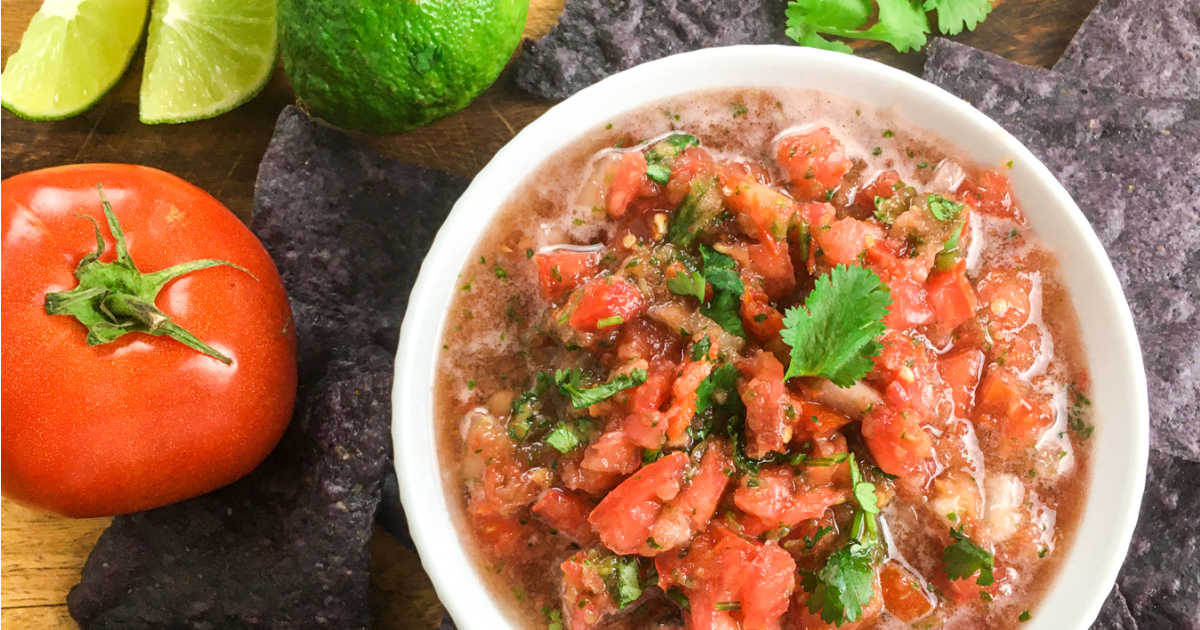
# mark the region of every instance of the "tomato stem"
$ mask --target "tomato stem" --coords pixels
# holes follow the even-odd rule
[[[168,282],[180,276],[209,267],[228,266],[254,277],[247,269],[230,262],[212,259],[194,260],[144,275],[137,267],[129,253],[123,232],[101,186],[97,185],[108,228],[116,241],[116,259],[110,263],[99,262],[99,257],[105,252],[105,243],[97,223],[91,216],[81,215],[93,224],[97,242],[97,251],[84,255],[73,272],[80,283],[72,290],[48,293],[45,297],[45,309],[48,314],[73,316],[88,329],[87,345],[103,345],[131,332],[170,337],[197,351],[228,364],[233,363],[231,358],[208,345],[174,322],[170,317],[155,306],[156,296]]]

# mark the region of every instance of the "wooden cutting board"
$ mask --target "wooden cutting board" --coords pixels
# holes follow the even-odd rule
[[[6,176],[42,167],[81,162],[133,162],[157,167],[181,176],[210,192],[245,220],[250,217],[257,166],[269,140],[279,111],[294,100],[286,76],[278,69],[262,93],[245,106],[211,120],[172,126],[146,126],[137,121],[137,95],[142,67],[140,50],[131,68],[112,92],[88,112],[69,120],[45,123],[28,122],[4,110],[0,124],[0,174]],[[64,604],[67,591],[77,582],[84,560],[110,519],[68,519],[45,515],[4,500],[0,514],[0,625],[10,630],[75,628]],[[549,107],[518,92],[504,75],[466,110],[411,133],[387,137],[363,137],[383,152],[407,161],[472,177],[505,142]],[[991,17],[976,30],[956,39],[1024,63],[1050,67],[1098,0],[1000,0]],[[381,531],[372,542],[371,603],[379,628],[435,628],[444,613],[415,555]],[[4,62],[19,45],[21,35],[40,2],[36,0],[5,0],[0,3],[0,45]],[[536,37],[548,31],[557,20],[564,0],[531,0],[526,36]],[[924,57],[918,53],[899,55],[885,45],[867,44],[858,53],[919,74]]]

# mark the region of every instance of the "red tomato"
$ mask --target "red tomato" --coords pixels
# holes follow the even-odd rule
[[[759,351],[754,357],[741,361],[739,365],[744,377],[738,384],[739,393],[746,407],[746,452],[750,457],[761,458],[772,452],[784,452],[792,434],[792,422],[795,417],[796,409],[792,409],[789,418],[790,397],[784,384],[784,368],[774,355],[766,351]]]
[[[936,271],[929,275],[926,285],[929,302],[933,309],[936,321],[948,332],[974,316],[977,303],[975,292],[965,275],[965,260],[961,260],[952,268],[945,271]]]
[[[596,560],[601,556],[595,549],[591,550],[580,550],[561,563],[563,611],[566,628],[570,630],[588,630],[594,627],[604,618],[617,610],[617,605],[598,569]]]
[[[614,218],[622,216],[626,211],[629,205],[650,182],[646,174],[647,162],[641,151],[629,151],[622,156],[617,164],[608,195],[607,204],[608,215]]]
[[[181,179],[158,170],[131,165],[101,164],[57,167],[14,176],[3,181],[3,391],[2,476],[5,497],[69,516],[98,516],[142,510],[185,499],[227,484],[251,471],[274,447],[290,419],[296,390],[295,337],[288,300],[273,262],[254,235],[216,199]],[[102,185],[128,242],[129,254],[143,272],[155,272],[187,261],[218,259],[235,263],[250,273],[223,266],[194,271],[166,284],[153,303],[178,325],[232,360],[227,364],[168,337],[132,332],[103,345],[88,346],[86,327],[72,316],[46,314],[46,294],[74,289],[79,283],[73,273],[78,262],[98,247],[91,218],[105,226],[97,185]],[[115,259],[115,242],[106,226],[104,262]]]
[[[958,193],[969,203],[983,213],[995,216],[1011,218],[1022,224],[1025,220],[1019,208],[1014,204],[1008,179],[1005,175],[994,171],[985,171],[973,177],[965,178],[959,187]]]
[[[569,537],[575,542],[585,544],[596,538],[586,518],[595,505],[591,501],[577,494],[557,488],[550,488],[532,505],[531,510],[535,515],[552,528]]]
[[[895,410],[889,405],[878,406],[865,416],[862,421],[862,434],[872,455],[880,469],[889,474],[900,476],[912,475],[920,472],[926,459],[931,456],[931,440],[912,413],[907,410]],[[898,385],[894,383],[887,389],[892,390]]]
[[[979,385],[976,408],[978,413],[991,415],[1000,421],[1002,436],[1012,445],[1024,446],[1034,443],[1042,431],[1053,422],[1054,415],[1048,404],[1036,396],[1027,383],[1023,381],[1011,370],[993,365],[987,371]]]
[[[606,546],[615,553],[625,555],[645,551],[651,526],[660,514],[664,503],[679,494],[688,457],[683,452],[675,452],[643,467],[607,494],[587,518]]]
[[[686,555],[672,553],[659,555],[655,562],[660,587],[665,591],[673,586],[680,588],[688,598],[689,610],[684,613],[689,630],[720,630],[734,628],[745,630],[766,630],[778,627],[779,620],[787,610],[795,587],[796,565],[790,554],[774,542],[761,543],[743,538],[723,525],[713,524],[693,542]]]
[[[778,336],[783,327],[782,314],[776,309],[770,305],[770,299],[766,292],[758,287],[756,283],[748,282],[743,277],[743,282],[745,289],[741,297],[740,308],[740,314],[746,331],[758,341],[765,342]]]
[[[898,173],[892,169],[880,173],[867,185],[859,189],[855,197],[855,206],[864,211],[873,212],[875,208],[875,197],[889,198],[895,194],[896,186],[900,182]]]
[[[559,249],[537,254],[534,258],[538,272],[540,290],[544,298],[551,301],[559,300],[586,279],[598,273],[601,256],[600,251],[582,251],[567,249]]]
[[[813,237],[820,248],[825,262],[831,265],[853,265],[860,264],[860,256],[877,241],[883,238],[883,229],[875,224],[851,218],[845,218],[836,221],[826,228],[819,229],[813,232]]]
[[[755,519],[757,527],[747,526],[747,533],[754,535],[782,526],[789,527],[804,520],[818,518],[831,506],[844,501],[845,492],[829,487],[811,487],[787,465],[764,467],[755,477],[743,476],[740,485],[734,493],[734,503],[741,510]]]
[[[905,622],[910,623],[932,612],[935,605],[921,584],[908,570],[893,562],[887,562],[880,571],[880,583],[884,606],[887,611]]]
[[[811,132],[789,136],[780,140],[777,151],[777,159],[787,172],[796,198],[802,201],[824,200],[828,191],[837,187],[852,164],[845,154],[843,146],[832,134],[828,128],[823,127]]]
[[[750,176],[739,173],[735,168],[726,167],[720,171],[721,190],[724,200],[733,211],[743,231],[748,235],[758,240],[768,239],[781,240],[785,238],[788,226],[796,211],[796,205],[793,200],[781,192],[757,181]]]
[[[938,360],[938,369],[943,379],[951,389],[951,393],[955,403],[955,412],[958,417],[963,418],[969,417],[974,404],[975,393],[979,380],[984,357],[981,350],[974,348],[965,348],[943,356]]]
[[[692,180],[697,177],[711,175],[714,171],[713,161],[709,153],[703,148],[696,146],[690,146],[676,157],[671,165],[671,172],[666,187],[666,196],[668,204],[673,207],[678,206],[690,191]]]
[[[601,324],[618,325],[632,320],[644,311],[647,305],[644,297],[636,286],[620,278],[607,277],[593,279],[584,284],[582,297],[575,310],[570,317],[569,322],[572,327],[582,332],[598,332]]]

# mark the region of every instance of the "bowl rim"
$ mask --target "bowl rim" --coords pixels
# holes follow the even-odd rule
[[[392,397],[392,430],[394,463],[409,528],[423,566],[450,615],[463,630],[516,627],[482,580],[447,508],[446,471],[440,465],[433,421],[434,378],[445,314],[453,300],[454,278],[478,243],[478,235],[463,245],[462,231],[482,233],[525,178],[506,171],[531,172],[549,155],[574,142],[596,123],[656,101],[696,91],[769,85],[752,79],[677,89],[669,87],[713,63],[780,64],[802,72],[807,64],[880,82],[882,89],[906,93],[906,100],[936,108],[989,136],[1020,165],[1017,171],[1049,198],[1043,203],[1074,232],[1079,254],[1085,257],[1096,297],[1109,307],[1103,315],[1114,328],[1105,339],[1104,355],[1119,360],[1119,382],[1126,384],[1127,418],[1117,474],[1105,473],[1105,482],[1116,489],[1100,498],[1097,468],[1093,459],[1088,494],[1069,553],[1037,603],[1039,613],[1050,603],[1066,605],[1070,613],[1036,614],[1025,630],[1085,630],[1097,616],[1124,559],[1137,520],[1144,486],[1149,446],[1149,412],[1144,367],[1131,312],[1111,262],[1082,211],[1045,165],[1000,125],[958,97],[905,71],[855,56],[804,47],[780,45],[739,45],[686,52],[647,62],[605,78],[552,107],[520,131],[493,156],[453,206],[424,259],[410,295],[398,342]],[[1116,505],[1103,519],[1108,532],[1082,549],[1084,527],[1094,503],[1104,499]],[[1091,561],[1085,586],[1064,582],[1072,563],[1084,559]],[[1085,343],[1088,369],[1093,372],[1100,348]],[[1082,326],[1078,288],[1068,290]],[[421,422],[404,422],[406,408],[415,408]],[[621,103],[599,117],[596,103]],[[959,143],[948,141],[957,151],[965,150]],[[820,87],[837,93],[841,87]]]

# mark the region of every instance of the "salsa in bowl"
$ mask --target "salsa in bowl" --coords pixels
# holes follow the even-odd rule
[[[754,47],[703,51],[648,64],[598,84],[548,112],[499,153],[455,207],[423,268],[402,330],[394,402],[396,458],[405,506],[426,567],[457,622],[464,627],[637,628],[1015,627],[1090,623],[1116,571],[1135,516],[1145,455],[1145,402],[1132,327],[1110,268],[1077,209],[1031,155],[981,115],[927,84],[860,59],[788,48]],[[1098,461],[1117,462],[1116,491],[1097,501]],[[1102,558],[1073,552],[1088,535],[1121,544]],[[619,113],[595,104],[628,103]]]

